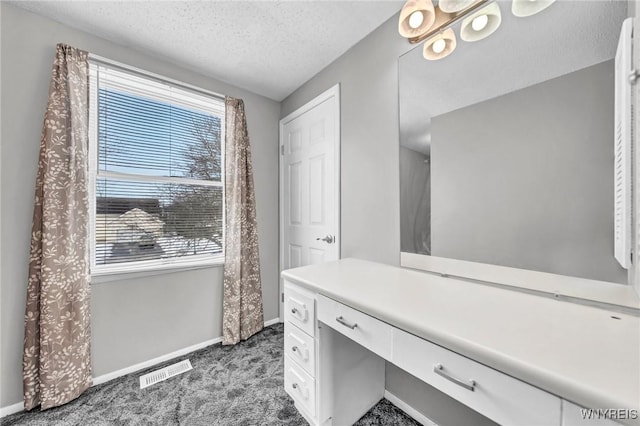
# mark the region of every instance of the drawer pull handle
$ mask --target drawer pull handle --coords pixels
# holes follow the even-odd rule
[[[291,311],[292,314],[296,314],[298,312],[297,308],[292,308]]]
[[[347,322],[345,320],[342,316],[340,316],[336,318],[336,320],[337,322],[352,330],[356,328],[357,327],[357,323],[350,324]]]
[[[306,362],[307,361],[309,356],[307,350],[302,350],[297,346],[293,346],[292,349],[293,352],[296,353],[301,360]]]
[[[309,397],[309,392],[307,388],[304,388],[295,383],[292,384],[293,389],[297,390],[304,399],[308,399]]]
[[[468,383],[464,381],[451,376],[446,373],[442,364],[436,364],[434,367],[434,372],[439,375],[448,380],[470,391],[475,391],[475,387],[476,383],[474,380],[469,380]]]

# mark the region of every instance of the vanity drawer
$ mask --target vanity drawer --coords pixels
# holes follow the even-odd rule
[[[308,373],[312,376],[315,376],[315,354],[314,339],[296,327],[289,323],[285,323],[285,338],[284,336],[285,353],[296,362]]]
[[[561,417],[561,400],[557,397],[516,379],[420,338],[400,330],[393,329],[393,363],[403,369],[471,408],[502,425],[559,425]]]
[[[318,320],[324,323],[383,358],[389,360],[391,359],[392,332],[392,327],[385,323],[361,312],[324,296],[318,295]]]
[[[285,283],[285,300],[284,304],[285,312],[285,320],[297,326],[309,335],[313,337],[315,333],[314,321],[315,317],[314,300],[313,294],[289,283]]]
[[[310,376],[287,355],[285,355],[285,388],[287,392],[301,408],[307,412],[311,417],[315,417],[316,409],[316,403],[315,380]]]

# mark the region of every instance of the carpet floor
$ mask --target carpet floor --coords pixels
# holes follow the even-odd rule
[[[174,425],[196,426],[213,425],[304,425],[308,424],[297,411],[292,400],[284,391],[283,324],[277,324],[267,328],[246,341],[234,346],[213,345],[143,371],[134,373],[91,388],[77,399],[63,406],[43,411],[34,410],[5,417],[1,421],[2,426],[32,425],[81,426],[106,425]],[[386,400],[382,400],[357,422],[358,426],[390,425],[398,426],[419,424]],[[186,358],[190,359],[194,370],[140,390],[138,376]]]

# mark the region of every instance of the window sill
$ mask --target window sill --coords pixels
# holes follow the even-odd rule
[[[189,263],[185,262],[170,263],[166,264],[140,267],[125,266],[120,268],[106,269],[99,270],[91,273],[91,284],[97,284],[116,281],[122,281],[175,273],[202,269],[224,267],[224,258],[220,257],[206,262],[193,262]]]

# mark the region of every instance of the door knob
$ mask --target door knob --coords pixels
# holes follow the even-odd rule
[[[319,237],[315,239],[318,241],[325,241],[326,243],[331,244],[334,242],[335,242],[335,237],[331,235],[328,235],[323,238],[321,238]]]

